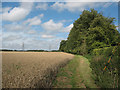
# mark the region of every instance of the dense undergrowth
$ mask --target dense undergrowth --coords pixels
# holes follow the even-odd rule
[[[90,63],[90,67],[92,68],[92,72],[94,76],[93,78],[94,78],[96,84],[102,88],[118,88],[120,86],[118,82],[119,80],[119,73],[120,65],[119,67],[120,63],[120,46],[116,46],[116,47],[103,48],[98,50],[95,50],[97,51],[90,54],[84,56],[89,59]],[[111,59],[109,63],[108,62],[109,58],[110,59],[111,56]],[[106,67],[104,71],[104,69],[105,65]]]

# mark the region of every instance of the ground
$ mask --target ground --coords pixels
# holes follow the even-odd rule
[[[92,80],[91,68],[89,66],[89,61],[85,58],[82,56],[78,56],[80,55],[76,56],[75,57],[75,58],[68,63],[65,67],[61,68],[58,74],[57,75],[56,79],[53,83],[53,87],[56,88],[97,88],[96,83],[95,85],[93,78]]]

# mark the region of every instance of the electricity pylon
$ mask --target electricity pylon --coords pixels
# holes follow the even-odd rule
[[[24,41],[22,45],[22,49],[24,52]]]

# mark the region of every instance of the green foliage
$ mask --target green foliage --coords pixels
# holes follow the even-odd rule
[[[120,86],[117,81],[118,81],[119,78],[118,77],[120,66],[120,47],[119,47],[117,45],[120,41],[120,34],[117,30],[115,25],[114,24],[115,18],[109,17],[111,18],[105,17],[101,14],[103,13],[98,13],[96,10],[92,9],[90,10],[92,11],[84,10],[83,12],[77,20],[73,23],[73,27],[70,31],[70,32],[66,41],[65,40],[61,41],[59,50],[62,51],[70,53],[84,55],[84,56],[90,54],[93,56],[90,61],[93,74],[94,74],[94,79],[96,80],[96,84],[104,88],[112,88]],[[116,47],[118,48],[115,54],[107,67],[106,71],[103,71],[103,70],[105,66],[105,62],[106,64],[112,54],[112,50],[114,53],[114,51]],[[89,56],[88,58],[90,58]]]
[[[99,14],[96,10],[92,9],[90,10],[92,11],[84,10],[83,12],[80,16],[73,24],[73,28],[71,29],[68,37],[67,40],[63,40],[61,41],[59,50],[62,51],[71,53],[84,55],[93,51],[93,49],[104,48],[102,47],[111,46],[115,46],[117,44],[119,37],[120,39],[120,34],[116,29],[116,25],[115,27],[114,22],[115,18],[111,18],[105,17],[100,13]]]
[[[116,46],[115,47],[104,47],[105,48],[93,49],[92,53],[91,54],[93,54],[93,55],[102,55],[105,54],[107,55],[110,56],[111,54],[110,54],[111,52],[113,50],[113,48],[115,48]],[[107,53],[107,54],[106,53]],[[110,55],[109,54],[110,54]]]
[[[120,52],[119,54],[120,50],[120,45],[119,47],[118,46],[114,47],[109,47],[100,49],[92,50],[98,52],[96,55],[95,54],[91,61],[91,65],[90,65],[92,69],[92,73],[94,74],[94,78],[96,82],[96,84],[103,88],[118,88],[118,78],[119,80],[118,76],[118,72],[120,68],[119,66],[120,62],[119,59],[120,61]],[[109,64],[108,61],[111,55],[112,55],[113,55],[112,58]],[[106,65],[107,65],[107,69],[106,67],[105,71],[103,70]],[[113,53],[116,49],[116,51],[114,55],[113,54]]]
[[[65,50],[66,41],[64,40],[62,40],[60,44],[60,49],[58,50],[63,51]]]
[[[58,50],[53,50],[50,52],[61,52]]]

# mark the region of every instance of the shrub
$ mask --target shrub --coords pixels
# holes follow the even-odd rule
[[[119,70],[118,70],[120,68],[119,64],[120,64],[120,61],[119,60],[120,60],[120,54],[119,53],[120,52],[120,47],[117,48],[117,46],[116,47],[106,47],[107,48],[95,49],[95,50],[93,50],[94,57],[92,58],[92,60],[90,61],[91,62],[91,65],[90,65],[92,69],[92,73],[93,73],[96,84],[99,85],[100,87],[102,87],[102,88],[117,88],[118,87],[118,80],[119,78],[118,78],[118,72]],[[111,59],[110,63],[108,63],[108,61],[111,55],[112,55],[112,59]],[[116,51],[114,55],[112,55],[115,49],[115,48],[117,48]],[[106,65],[107,67],[105,70],[103,70]],[[113,52],[112,51],[113,50]]]
[[[106,47],[102,48],[94,49],[93,50],[91,53],[91,54],[96,55],[105,55],[105,54],[109,56],[111,55],[113,48],[116,48],[114,47],[110,46],[112,47]]]

